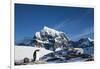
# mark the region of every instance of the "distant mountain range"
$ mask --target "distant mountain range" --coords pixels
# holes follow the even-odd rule
[[[50,50],[54,50],[59,47],[61,48],[68,47],[79,47],[77,48],[83,47],[87,47],[95,45],[94,44],[94,43],[93,39],[89,38],[81,38],[78,40],[77,41],[69,40],[68,36],[63,32],[62,31],[58,31],[54,29],[50,28],[46,26],[44,26],[44,28],[38,32],[35,33],[33,37],[34,38],[24,39],[22,42],[14,44],[16,45],[23,46],[21,45],[26,46],[34,46],[35,47],[36,46],[41,47],[45,47],[45,48]]]

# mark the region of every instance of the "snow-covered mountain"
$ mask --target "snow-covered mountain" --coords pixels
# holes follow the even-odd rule
[[[33,38],[35,46],[38,47],[45,47],[47,49],[55,51],[58,47],[66,47],[68,44],[69,39],[68,38],[64,32],[58,31],[54,29],[52,29],[46,26],[44,26],[44,28],[40,31],[35,33],[34,38]]]
[[[88,46],[92,47],[94,45],[94,41],[90,38],[82,38],[78,41],[77,42],[78,47],[90,47]]]
[[[77,41],[71,41],[73,40],[69,41],[68,45],[71,47],[90,47],[94,46],[94,40],[90,38],[82,38]]]

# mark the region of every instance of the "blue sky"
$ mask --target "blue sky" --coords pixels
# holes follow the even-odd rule
[[[37,5],[29,4],[15,4],[15,41],[17,41],[17,42],[24,39],[26,37],[33,37],[34,33],[41,30],[44,26],[49,26],[47,27],[53,28],[57,30],[62,31],[66,33],[70,39],[75,40],[77,40],[82,37],[89,37],[93,38],[94,28],[93,30],[94,26],[94,9],[92,8],[73,7],[69,7],[49,6]]]

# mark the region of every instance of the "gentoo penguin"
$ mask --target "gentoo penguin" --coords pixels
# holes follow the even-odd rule
[[[33,56],[33,61],[39,60],[39,51],[41,50],[38,49],[34,51]]]

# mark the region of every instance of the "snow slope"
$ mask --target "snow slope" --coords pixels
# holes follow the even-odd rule
[[[14,60],[18,60],[16,61],[21,60],[22,60],[26,57],[30,59],[34,58],[33,57],[33,52],[38,49],[40,50],[39,53],[39,58],[47,54],[53,52],[49,50],[47,50],[44,48],[40,48],[28,46],[29,47],[25,46],[15,46],[15,55]]]

